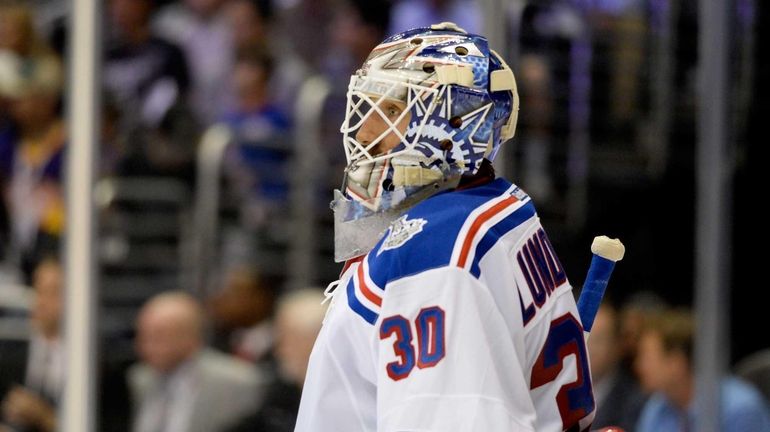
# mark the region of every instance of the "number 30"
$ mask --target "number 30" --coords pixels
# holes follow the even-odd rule
[[[421,310],[415,321],[415,327],[417,332],[418,352],[416,357],[413,342],[411,322],[399,314],[382,320],[379,336],[381,340],[387,339],[395,333],[396,339],[393,344],[394,351],[400,360],[386,364],[386,370],[389,377],[395,381],[408,377],[415,365],[420,369],[432,367],[439,363],[445,355],[445,328],[444,324],[445,314],[439,306],[432,306]]]

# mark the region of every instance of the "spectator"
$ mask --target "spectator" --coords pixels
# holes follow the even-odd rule
[[[589,353],[595,401],[597,406],[597,412],[592,425],[597,428],[611,426],[617,426],[627,430],[633,429],[639,417],[645,398],[634,376],[625,368],[621,364],[621,355],[618,313],[614,306],[605,299],[598,310],[587,346]]]
[[[106,108],[111,104],[121,108],[118,112],[105,111],[105,132],[112,132],[112,137],[104,137],[113,144],[124,141],[124,149],[120,150],[119,160],[111,160],[114,172],[124,175],[166,175],[191,180],[199,126],[187,106],[187,94],[191,84],[185,55],[178,46],[156,35],[150,27],[150,18],[153,7],[153,0],[109,0],[110,37],[105,55],[104,83],[106,91]],[[108,158],[118,156],[111,153],[110,143],[105,142],[105,153]],[[118,121],[112,126],[109,121]]]
[[[275,106],[271,103],[268,94],[268,85],[273,69],[273,59],[265,49],[254,46],[242,49],[238,54],[236,65],[232,79],[236,89],[237,103],[224,117],[223,121],[233,132],[235,144],[225,158],[226,172],[242,205],[242,223],[248,228],[259,228],[267,221],[268,217],[284,209],[287,204],[289,184],[288,162],[291,155],[291,148],[288,134],[289,130],[289,122],[286,116]]]
[[[641,291],[634,294],[628,299],[624,303],[620,310],[620,340],[622,361],[625,367],[629,370],[633,371],[642,330],[646,321],[651,319],[669,307],[661,297],[654,293],[649,291]]]
[[[66,133],[59,109],[62,80],[61,66],[58,59],[39,39],[34,30],[31,13],[21,6],[0,7],[0,96],[9,112],[9,121],[0,131],[0,196],[8,215],[9,258],[19,264],[28,280],[40,256],[57,251],[57,241],[64,224],[64,209],[61,185],[63,156]]]
[[[330,52],[329,39],[329,24],[333,15],[339,8],[339,2],[335,0],[277,0],[274,4],[280,8],[278,15],[280,23],[279,33],[281,38],[289,42],[291,50],[297,54],[310,68],[317,70],[326,56]]]
[[[232,98],[232,89],[228,85],[233,66],[234,47],[232,33],[222,9],[224,0],[184,0],[172,4],[160,10],[153,24],[160,35],[181,47],[185,51],[191,74],[191,104],[199,119],[205,124],[213,123],[222,115],[226,105]]]
[[[224,340],[223,344],[229,352],[245,360],[256,363],[265,360],[273,346],[273,333],[272,318],[275,296],[275,290],[272,284],[263,278],[252,268],[245,266],[236,266],[226,273],[224,287],[209,300],[209,309],[216,331],[222,334]]]
[[[636,366],[643,387],[653,393],[643,409],[636,431],[643,432],[685,430],[694,430],[696,418],[703,414],[697,412],[697,398],[695,391],[693,368],[693,344],[694,326],[692,316],[688,310],[666,311],[648,322],[642,330]],[[722,378],[720,400],[720,431],[727,432],[736,431],[770,431],[770,416],[766,403],[759,392],[749,384],[734,377],[729,376]]]
[[[233,34],[233,42],[236,49],[252,46],[266,46],[269,41],[269,24],[272,17],[272,4],[270,0],[229,0],[224,7],[224,12],[232,30]]]
[[[275,352],[281,378],[300,388],[305,380],[310,354],[324,318],[326,308],[322,304],[324,299],[320,290],[314,289],[307,289],[291,293],[280,299],[276,313],[275,346]]]
[[[35,270],[33,280],[34,297],[31,313],[31,334],[29,340],[13,346],[3,346],[0,362],[0,394],[3,398],[2,403],[2,420],[0,428],[4,425],[14,431],[29,431],[52,432],[57,428],[56,408],[62,392],[65,373],[63,364],[64,356],[61,334],[61,323],[63,303],[62,292],[63,273],[58,261],[51,259],[44,259]]]
[[[182,101],[189,87],[188,71],[184,54],[177,46],[154,35],[151,30],[149,22],[152,9],[152,0],[109,0],[110,38],[105,55],[104,76],[105,87],[127,114],[133,114],[133,120],[149,127],[156,127],[168,113],[172,106]]]
[[[275,60],[275,73],[271,74],[269,85],[270,97],[283,112],[290,113],[294,108],[298,90],[309,73],[307,66],[296,53],[289,40],[281,34],[272,34],[273,28],[273,9],[271,0],[231,0],[226,3],[224,11],[227,18],[229,26],[232,30],[236,53],[256,47],[266,50]]]
[[[350,71],[359,67],[366,59],[373,48],[385,37],[389,22],[389,17],[391,6],[389,2],[384,0],[346,0],[341,8],[336,9],[331,22],[329,26],[332,44],[332,50],[335,54],[326,58],[323,67],[325,73],[337,90],[341,89],[346,92],[349,79]]]
[[[23,334],[23,339],[0,340],[0,395],[2,410],[0,417],[0,431],[5,432],[4,426],[15,432],[39,432],[54,431],[57,422],[56,411],[62,393],[65,376],[62,330],[63,308],[63,270],[57,258],[45,257],[34,270],[29,334]],[[108,350],[99,355],[99,402],[100,412],[98,428],[99,432],[125,432],[128,416],[124,369],[117,369],[112,350]]]
[[[290,432],[294,430],[301,393],[311,351],[323,320],[326,308],[322,305],[323,295],[319,289],[303,289],[286,295],[279,300],[275,323],[275,336],[276,342],[274,351],[278,369],[276,379],[268,388],[265,401],[259,412],[228,432]]]
[[[164,431],[207,432],[221,431],[228,425],[238,421],[253,409],[259,402],[259,376],[254,368],[246,363],[205,348],[203,338],[203,313],[197,301],[187,294],[177,292],[161,294],[151,299],[141,310],[137,324],[137,349],[141,362],[129,370],[129,382],[134,398],[135,415],[133,425],[134,432]]]

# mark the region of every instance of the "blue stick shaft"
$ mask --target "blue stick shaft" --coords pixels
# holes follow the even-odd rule
[[[585,331],[590,332],[600,304],[604,295],[608,282],[615,265],[615,262],[594,254],[589,269],[586,279],[577,304],[578,311]]]

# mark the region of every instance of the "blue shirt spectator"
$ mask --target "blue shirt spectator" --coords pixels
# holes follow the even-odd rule
[[[270,104],[247,111],[232,112],[223,117],[223,121],[232,130],[236,145],[233,156],[237,160],[236,165],[250,172],[250,179],[248,187],[249,193],[270,201],[285,201],[288,196],[288,173],[284,172],[285,164],[289,161],[291,148],[288,144],[288,137],[289,121],[282,111]]]
[[[701,411],[698,391],[695,387],[695,378],[693,370],[693,338],[695,327],[691,312],[685,309],[664,311],[648,319],[641,333],[635,365],[642,386],[653,395],[643,409],[636,430],[640,432],[695,431],[696,420],[707,414]],[[758,391],[749,384],[732,377],[725,377],[721,383],[720,400],[720,431],[727,432],[735,431],[770,432],[770,415],[766,402]]]
[[[765,432],[770,431],[770,417],[765,401],[757,390],[748,384],[738,379],[730,377],[723,380],[721,387],[721,397],[722,403],[720,425],[719,430],[723,432],[743,432],[748,431]],[[656,393],[649,400],[643,410],[636,431],[641,432],[680,431],[695,431],[695,419],[699,416],[696,407],[698,402],[691,403],[685,411],[680,409],[662,393]]]
[[[234,145],[228,148],[224,162],[224,172],[230,183],[230,191],[241,208],[241,222],[253,228],[258,228],[277,214],[281,214],[287,203],[290,176],[287,169],[293,151],[289,137],[289,119],[270,101],[268,85],[273,68],[273,60],[268,51],[262,45],[240,48],[232,79],[236,92],[236,103],[221,120],[232,130]]]

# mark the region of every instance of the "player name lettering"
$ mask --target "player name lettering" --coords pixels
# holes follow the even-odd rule
[[[524,325],[526,325],[545,304],[556,289],[566,282],[566,275],[564,270],[557,258],[552,246],[543,229],[539,229],[533,236],[529,238],[517,253],[516,258],[530,292],[532,300],[525,305],[520,296],[520,303]]]

